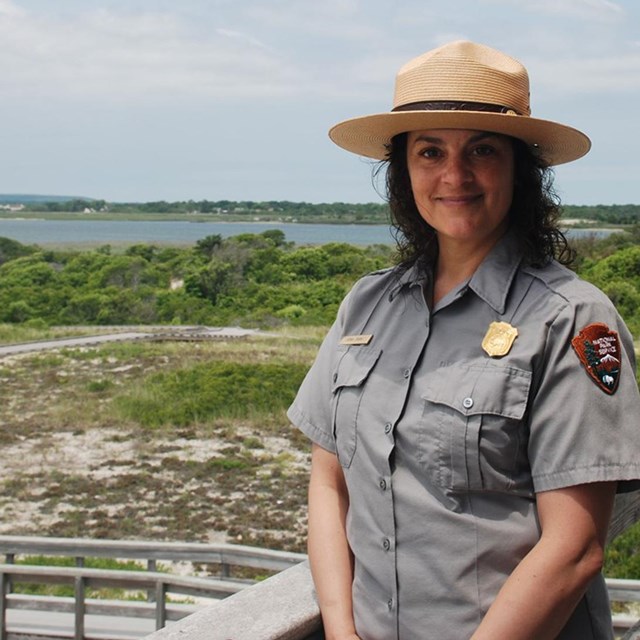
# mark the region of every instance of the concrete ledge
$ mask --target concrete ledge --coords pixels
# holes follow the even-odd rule
[[[321,620],[308,563],[303,562],[264,581],[243,590],[161,630],[147,636],[146,640],[304,640],[312,637],[323,638],[317,634],[321,627]]]

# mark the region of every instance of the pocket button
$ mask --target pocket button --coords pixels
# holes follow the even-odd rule
[[[471,397],[467,397],[462,401],[463,406],[465,409],[469,409],[473,407],[474,402],[472,398]]]

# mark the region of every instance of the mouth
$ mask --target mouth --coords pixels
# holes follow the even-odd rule
[[[463,195],[455,195],[439,196],[435,199],[446,205],[453,206],[463,206],[475,203],[482,199],[482,194],[467,194]]]

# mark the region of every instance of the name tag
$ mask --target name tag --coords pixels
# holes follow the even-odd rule
[[[373,334],[364,334],[358,335],[345,336],[340,340],[340,344],[347,345],[368,345],[371,341],[373,337]]]

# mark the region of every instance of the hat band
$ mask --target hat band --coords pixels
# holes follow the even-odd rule
[[[398,106],[393,108],[391,112],[404,111],[419,111],[423,110],[432,111],[463,111],[486,112],[509,114],[514,114],[518,113],[514,109],[505,106],[486,103],[459,101],[426,101],[422,102],[416,102]]]

